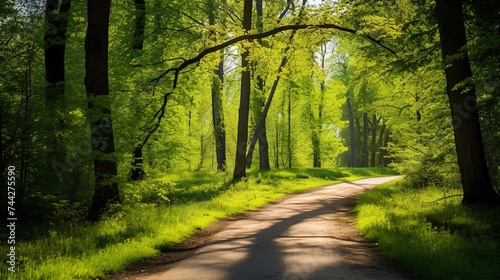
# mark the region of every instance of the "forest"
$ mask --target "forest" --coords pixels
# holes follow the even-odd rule
[[[361,170],[392,172],[405,175],[405,183],[415,189],[434,187],[457,190],[462,205],[500,205],[500,81],[500,4],[493,0],[405,0],[385,1],[363,0],[178,0],[172,1],[150,0],[1,0],[0,5],[0,184],[2,217],[17,219],[18,243],[63,233],[69,225],[86,225],[119,220],[134,208],[145,211],[151,207],[166,207],[183,200],[209,198],[250,180],[263,181],[270,172],[289,172],[294,179],[311,178],[327,169],[348,168],[354,177]],[[332,172],[321,178],[333,180],[337,175]],[[189,194],[181,194],[181,187],[192,188]],[[202,187],[207,183],[218,185],[215,189]]]

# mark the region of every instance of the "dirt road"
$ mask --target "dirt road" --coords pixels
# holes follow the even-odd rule
[[[159,262],[154,265],[154,269],[141,269],[140,273],[124,273],[116,276],[120,279],[164,280],[274,280],[286,280],[367,279],[382,279],[386,280],[411,279],[408,274],[392,266],[353,228],[354,215],[348,212],[355,205],[355,200],[363,193],[377,185],[398,178],[394,176],[361,180],[333,185],[290,196],[276,203],[270,204],[234,221],[227,221],[222,230],[210,236],[200,248],[195,250],[182,260],[165,265]]]

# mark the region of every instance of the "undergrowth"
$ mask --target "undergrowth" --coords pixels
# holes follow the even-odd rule
[[[2,266],[0,279],[27,279],[31,280],[44,279],[97,279],[165,250],[219,219],[233,214],[257,208],[287,194],[332,183],[382,175],[394,175],[390,169],[371,168],[369,169],[286,169],[263,172],[251,171],[248,178],[235,184],[228,183],[226,173],[202,172],[165,175],[139,182],[123,184],[121,191],[124,203],[115,207],[106,218],[97,223],[82,222],[77,219],[67,219],[60,223],[53,222],[46,226],[46,232],[38,232],[33,238],[16,242],[16,273],[8,272],[6,264],[9,247],[5,242],[1,244]]]
[[[497,279],[500,274],[500,219],[500,208],[494,208],[486,206],[466,206],[461,204],[461,190],[455,189],[432,187],[415,189],[410,187],[404,181],[390,182],[375,188],[362,196],[354,210],[357,215],[357,227],[366,238],[375,243],[382,252],[397,263],[412,270],[416,275],[425,279]]]

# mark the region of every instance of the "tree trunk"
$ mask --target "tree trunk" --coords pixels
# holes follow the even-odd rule
[[[263,110],[260,116],[257,124],[255,133],[252,138],[246,160],[247,160],[247,167],[251,167],[252,158],[255,145],[259,137],[256,131],[262,131],[262,127],[265,126],[265,123],[269,109],[271,104],[279,82],[281,77],[280,74],[283,70],[288,60],[286,56],[284,56],[279,67],[277,72],[278,74],[272,85],[269,95]],[[292,41],[293,37],[296,32],[293,30],[290,38],[290,42]],[[285,50],[285,54],[289,48],[288,46]]]
[[[144,37],[144,33],[146,14],[145,0],[134,0],[135,11],[134,30],[132,48],[135,51],[134,56],[140,56],[139,51],[143,50]],[[145,173],[143,163],[143,150],[142,152],[143,144],[139,144],[134,147],[133,154],[133,158],[132,167],[130,173],[130,179],[134,181],[140,180],[144,178],[146,174]]]
[[[117,165],[114,156],[115,148],[112,121],[110,112],[108,78],[108,32],[110,8],[111,0],[88,0],[88,24],[85,42],[85,85],[88,99],[89,115],[91,127],[91,138],[92,148],[95,155],[94,161],[95,189],[88,214],[88,218],[94,221],[98,220],[110,204],[120,203],[118,184],[113,180],[117,173]]]
[[[364,130],[363,133],[363,167],[368,167],[368,156],[369,152],[368,141],[369,128],[368,113],[365,112],[363,115]]]
[[[214,70],[214,76],[212,80],[212,117],[214,129],[215,145],[217,164],[217,170],[222,171],[226,171],[226,139],[224,119],[222,97],[222,92],[224,80],[224,55],[222,52],[219,64],[217,69]],[[208,2],[208,12],[209,24],[215,25],[215,12],[218,7],[215,1],[212,0]]]
[[[288,118],[287,121],[288,128],[287,133],[288,133],[287,142],[287,154],[288,164],[288,168],[292,168],[292,153],[291,134],[291,92],[289,89],[288,94],[288,102],[287,113],[288,111],[287,118]]]
[[[141,50],[143,49],[144,37],[145,26],[146,12],[146,5],[145,0],[134,0],[135,11],[134,28],[133,40],[133,44],[132,48],[135,50]]]
[[[238,114],[238,123],[237,144],[235,166],[233,177],[233,180],[239,180],[246,176],[246,152],[248,136],[248,127],[251,80],[248,60],[249,52],[248,50],[243,50],[241,62],[242,66],[241,83],[241,89],[240,102]],[[246,32],[250,31],[252,18],[252,0],[244,0],[244,4],[243,27]]]
[[[376,163],[376,153],[377,147],[376,142],[376,138],[378,126],[378,121],[379,121],[376,117],[376,115],[373,115],[372,119],[371,138],[372,136],[371,143],[371,167],[375,167]]]
[[[355,127],[353,113],[351,104],[350,99],[351,98],[347,97],[347,107],[349,118],[349,122],[350,138],[350,146],[351,162],[351,166],[354,167],[358,167],[357,157],[356,155],[357,151],[356,146],[357,148],[356,142],[357,144],[356,138],[357,140],[355,133]]]
[[[224,120],[222,100],[222,85],[224,80],[223,71],[223,58],[221,58],[218,69],[214,70],[217,75],[213,77],[212,84],[212,113],[215,136],[216,150],[217,166],[217,170],[222,171],[226,171],[226,137]]]
[[[326,91],[324,79],[320,84],[320,102],[318,108],[318,118],[315,125],[316,126],[314,130],[316,135],[313,138],[313,167],[317,168],[321,168],[322,164],[321,159],[321,139],[323,123],[324,100]],[[322,50],[321,57],[321,64],[320,66],[324,73],[325,71],[326,45],[322,45],[321,50]]]
[[[487,166],[480,127],[478,108],[474,86],[471,82],[472,74],[467,52],[465,48],[467,43],[465,29],[462,6],[462,1],[450,0],[436,0],[439,32],[441,41],[441,47],[447,82],[447,92],[451,109],[457,156],[464,192],[463,203],[500,203],[500,198],[493,188]]]
[[[133,161],[131,170],[130,175],[130,179],[134,181],[136,181],[140,180],[144,178],[145,174],[143,167],[143,162],[142,145],[139,145],[134,148],[133,153]]]
[[[279,132],[279,120],[276,120],[275,140],[275,160],[274,165],[276,169],[278,169],[280,165],[279,164],[279,139],[280,141]]]
[[[379,139],[377,145],[379,149],[379,166],[382,167],[384,166],[383,158],[384,154],[384,150],[383,148],[384,144],[383,140],[385,135],[384,134],[386,129],[386,125],[384,124],[383,124],[379,135]]]
[[[260,126],[256,126],[255,134],[257,135],[259,144],[259,158],[260,162],[259,167],[260,170],[270,170],[269,155],[269,144],[267,138],[266,125],[265,120]],[[264,31],[263,20],[263,0],[256,0],[256,7],[257,15],[256,26],[259,33],[261,33]],[[262,107],[257,109],[260,113],[259,116],[262,113],[261,108],[265,107],[265,99],[264,92],[265,82],[263,78],[259,75],[257,75],[257,89],[261,94],[256,98],[260,98],[258,103]],[[262,39],[257,39],[258,42],[262,47],[263,45]]]
[[[60,182],[62,182],[62,169],[58,168],[65,160],[65,156],[66,152],[63,143],[63,138],[59,132],[65,127],[64,114],[65,107],[64,103],[65,81],[65,55],[66,37],[71,1],[62,1],[60,8],[58,0],[46,0],[44,41],[45,47],[44,53],[45,65],[45,79],[47,83],[45,92],[47,115],[50,119],[48,123],[47,145],[48,149],[47,156],[47,162],[53,169]],[[56,13],[58,6],[60,11]]]

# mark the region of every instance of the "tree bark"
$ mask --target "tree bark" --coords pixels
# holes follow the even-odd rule
[[[95,155],[94,162],[95,189],[88,215],[88,219],[97,221],[108,207],[112,204],[120,203],[118,184],[113,180],[117,173],[117,165],[114,156],[115,148],[111,114],[110,112],[108,78],[108,33],[110,9],[111,0],[88,0],[88,24],[85,42],[85,85],[88,99],[89,115],[91,126],[91,137],[92,149]]]
[[[212,117],[214,129],[215,146],[217,165],[217,170],[222,171],[226,171],[226,139],[224,119],[222,99],[222,94],[224,79],[224,55],[222,52],[219,64],[217,69],[214,69],[214,75],[212,79],[212,86],[211,90],[212,98]],[[216,25],[215,16],[215,12],[218,7],[215,0],[210,0],[208,3],[208,16],[210,25]]]
[[[265,121],[259,126],[256,126],[255,134],[257,135],[259,144],[259,170],[270,170],[269,155],[269,144],[267,138],[266,124]],[[262,94],[256,98],[260,98],[259,102],[258,102],[261,108],[258,109],[259,113],[258,115],[261,115],[265,103],[265,99],[264,92],[265,82],[263,78],[259,75],[257,75],[257,90]],[[257,15],[256,26],[259,33],[262,33],[264,29],[263,20],[263,0],[256,0],[256,7]],[[260,45],[263,46],[262,38],[257,40]],[[249,168],[249,166],[247,158],[247,164]]]
[[[212,84],[212,113],[215,136],[216,151],[217,165],[217,170],[222,171],[226,171],[226,137],[224,119],[222,101],[222,85],[224,80],[223,71],[223,58],[221,58],[218,69],[214,70],[217,75],[213,77]]]
[[[379,151],[379,166],[382,167],[384,166],[383,158],[384,154],[384,150],[383,148],[384,144],[383,140],[385,135],[384,134],[386,129],[386,125],[384,124],[383,124],[379,135],[379,139],[377,144]]]
[[[466,48],[467,43],[462,5],[462,1],[450,0],[436,0],[437,8],[438,25],[441,42],[441,48],[447,83],[447,92],[453,120],[453,125],[458,163],[460,170],[464,194],[463,203],[500,203],[500,198],[493,188],[487,166],[482,138],[474,84],[471,82],[472,74]]]
[[[134,50],[141,50],[143,49],[144,37],[145,28],[146,10],[146,5],[145,0],[134,0],[135,12],[134,27],[133,42],[133,46],[132,46]]]
[[[241,87],[240,102],[238,114],[238,124],[237,143],[235,165],[233,180],[239,180],[246,176],[246,152],[248,136],[249,103],[250,103],[251,80],[249,66],[249,62],[247,59],[249,55],[249,51],[244,49],[241,58],[242,73],[241,76]],[[244,0],[243,28],[247,32],[251,30],[252,14],[252,0]]]

